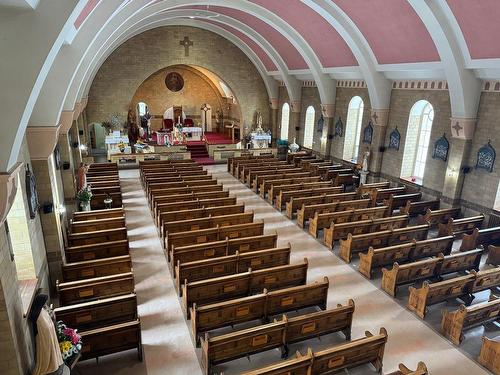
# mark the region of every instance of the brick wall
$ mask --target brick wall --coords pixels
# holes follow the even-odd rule
[[[264,127],[268,127],[270,119],[269,98],[260,74],[242,51],[223,37],[205,30],[183,26],[170,26],[152,29],[130,39],[117,48],[102,65],[95,78],[90,89],[88,105],[86,110],[88,123],[100,122],[117,112],[125,120],[133,96],[139,86],[152,74],[169,66],[181,64],[202,66],[223,79],[232,90],[241,108],[244,131],[250,131],[256,111],[262,112]],[[187,35],[194,44],[189,50],[189,57],[185,56],[184,49],[178,42]]]

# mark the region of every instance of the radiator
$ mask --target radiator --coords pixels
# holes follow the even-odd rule
[[[493,211],[490,215],[488,225],[488,227],[495,227],[500,226],[500,212],[496,211]]]

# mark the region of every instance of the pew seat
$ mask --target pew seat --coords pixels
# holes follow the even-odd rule
[[[62,264],[62,273],[64,281],[74,281],[91,278],[98,277],[108,276],[116,274],[131,272],[132,270],[132,263],[130,255],[124,255],[122,256],[105,258],[101,259]]]
[[[322,195],[319,196],[292,198],[286,205],[287,218],[293,219],[293,215],[297,213],[297,224],[303,229],[310,219],[314,217],[315,213],[324,213],[354,209],[368,208],[370,203],[369,199],[355,199],[357,198],[355,193],[342,193],[338,194]]]
[[[67,263],[71,263],[113,257],[128,255],[129,253],[129,244],[128,239],[121,239],[123,240],[100,242],[100,243],[84,245],[70,246],[65,248],[65,258]]]

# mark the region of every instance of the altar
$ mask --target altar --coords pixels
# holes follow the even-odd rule
[[[183,140],[184,138],[188,141],[201,141],[202,136],[203,132],[201,127],[182,127]]]
[[[271,135],[269,134],[264,133],[260,134],[256,132],[252,132],[254,133],[251,133],[251,137],[252,147],[255,148],[267,148],[270,146],[271,142]]]

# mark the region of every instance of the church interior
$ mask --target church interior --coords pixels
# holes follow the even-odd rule
[[[0,0],[0,78],[1,94],[0,181],[0,375],[165,375],[325,375],[329,374],[442,375],[500,374],[500,167],[496,157],[500,139],[500,0]]]

